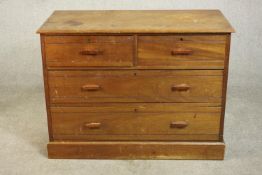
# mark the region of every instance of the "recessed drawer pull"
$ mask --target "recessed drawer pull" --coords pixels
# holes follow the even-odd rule
[[[173,55],[191,55],[193,52],[193,50],[186,48],[177,48],[171,51],[172,56]]]
[[[97,123],[93,122],[94,123],[85,123],[84,126],[85,128],[94,129],[99,129],[101,125],[101,123]]]
[[[80,51],[80,54],[83,55],[88,55],[95,56],[101,54],[99,55],[103,54],[103,52],[98,50],[83,50],[85,51]]]
[[[188,126],[188,123],[185,121],[175,121],[177,122],[172,122],[170,125],[171,128],[184,128]]]
[[[177,85],[173,85],[171,89],[173,90],[171,91],[186,91],[190,89],[190,86],[186,84],[179,84]]]
[[[89,85],[84,85],[82,86],[82,90],[87,91],[96,91],[102,88],[98,85],[92,84],[87,84]]]

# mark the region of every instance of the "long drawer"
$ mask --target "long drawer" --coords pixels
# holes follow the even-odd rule
[[[80,103],[87,102],[85,103],[94,102],[217,102],[221,102],[222,90],[222,71],[219,70],[215,71],[177,71],[167,70],[163,71],[149,70],[144,71],[122,70],[123,71],[115,70],[108,71],[50,71],[48,80],[49,84],[50,97],[51,103]]]
[[[174,104],[167,103],[163,104],[147,104],[143,103],[141,104],[91,104],[87,106],[77,107],[51,107],[52,124],[54,139],[59,140],[217,140],[219,133],[221,108],[216,106],[212,107],[205,105],[201,106],[201,104],[196,105]]]

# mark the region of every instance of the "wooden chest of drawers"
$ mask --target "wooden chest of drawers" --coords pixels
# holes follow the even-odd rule
[[[192,10],[190,11],[55,11],[38,31],[41,35],[41,40],[49,135],[48,154],[50,158],[90,158],[113,159],[223,159],[224,155],[223,128],[225,108],[230,39],[230,35],[234,31],[219,10]]]

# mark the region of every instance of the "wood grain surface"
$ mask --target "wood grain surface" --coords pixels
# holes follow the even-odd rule
[[[173,112],[168,112],[163,110],[163,106],[178,108],[175,104],[162,105],[158,104],[152,105],[155,109],[151,109],[149,104],[147,104],[147,112],[138,110],[140,108],[135,108],[130,112],[124,112],[125,110],[121,111],[121,105],[118,106],[114,105],[109,109],[115,107],[115,111],[111,109],[109,113],[107,108],[92,107],[88,106],[84,107],[52,107],[51,109],[54,139],[57,135],[59,139],[63,139],[63,135],[65,135],[64,140],[81,138],[84,140],[94,140],[95,137],[91,135],[99,135],[95,140],[112,140],[111,134],[115,140],[132,140],[136,137],[131,135],[139,135],[139,141],[149,137],[146,135],[153,135],[149,138],[157,140],[176,140],[176,135],[184,135],[177,138],[184,138],[181,140],[188,140],[187,135],[190,135],[189,138],[194,140],[198,140],[198,135],[201,135],[199,139],[203,139],[205,135],[214,135],[213,139],[218,136],[219,132],[220,114],[219,107],[208,109],[208,107],[202,107],[202,112],[198,112],[185,110],[186,105],[180,107],[185,109],[182,113],[173,109]],[[183,128],[172,126],[174,122],[184,122],[188,125]],[[169,135],[169,137],[163,137],[160,135]],[[139,106],[143,109],[143,104]],[[90,110],[94,112],[86,112]],[[152,111],[159,111],[157,112],[149,112]],[[205,139],[208,140],[209,136]],[[195,134],[195,137],[191,136]]]
[[[132,36],[69,36],[59,37],[55,37],[47,37],[45,41],[46,41],[46,63],[48,67],[53,66],[57,67],[62,66],[62,67],[75,66],[95,66],[99,67],[108,66],[133,66],[133,45],[134,45]]]
[[[122,71],[113,70],[109,71],[55,71],[49,72],[49,77],[50,95],[51,103],[65,103],[110,102],[221,102],[222,90],[222,71],[177,71],[154,71],[150,70],[144,71]],[[83,86],[87,85],[98,85],[101,89],[94,91],[89,91],[83,90]],[[174,90],[172,86],[186,84],[191,88],[184,91]]]
[[[163,36],[159,35],[155,36],[150,35],[148,36],[138,36],[138,66],[165,66],[166,68],[175,67],[173,68],[196,69],[223,69],[224,65],[226,46],[226,35],[169,35]]]
[[[234,30],[223,15],[219,10],[148,10],[144,11],[138,10],[131,10],[119,11],[109,10],[107,11],[55,11],[42,26],[38,31],[38,33],[47,34],[52,34],[67,33],[71,34],[86,33],[117,33],[115,34],[124,33],[227,33],[234,32]]]
[[[50,142],[48,145],[48,158],[57,158],[64,159],[62,158],[81,159],[87,158],[90,159],[196,159],[217,160],[221,160],[224,158],[225,144],[222,142]]]

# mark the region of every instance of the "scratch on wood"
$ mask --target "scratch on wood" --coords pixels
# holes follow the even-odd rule
[[[68,20],[70,21],[67,21],[64,23],[72,26],[78,26],[84,24],[81,22],[73,20]]]

